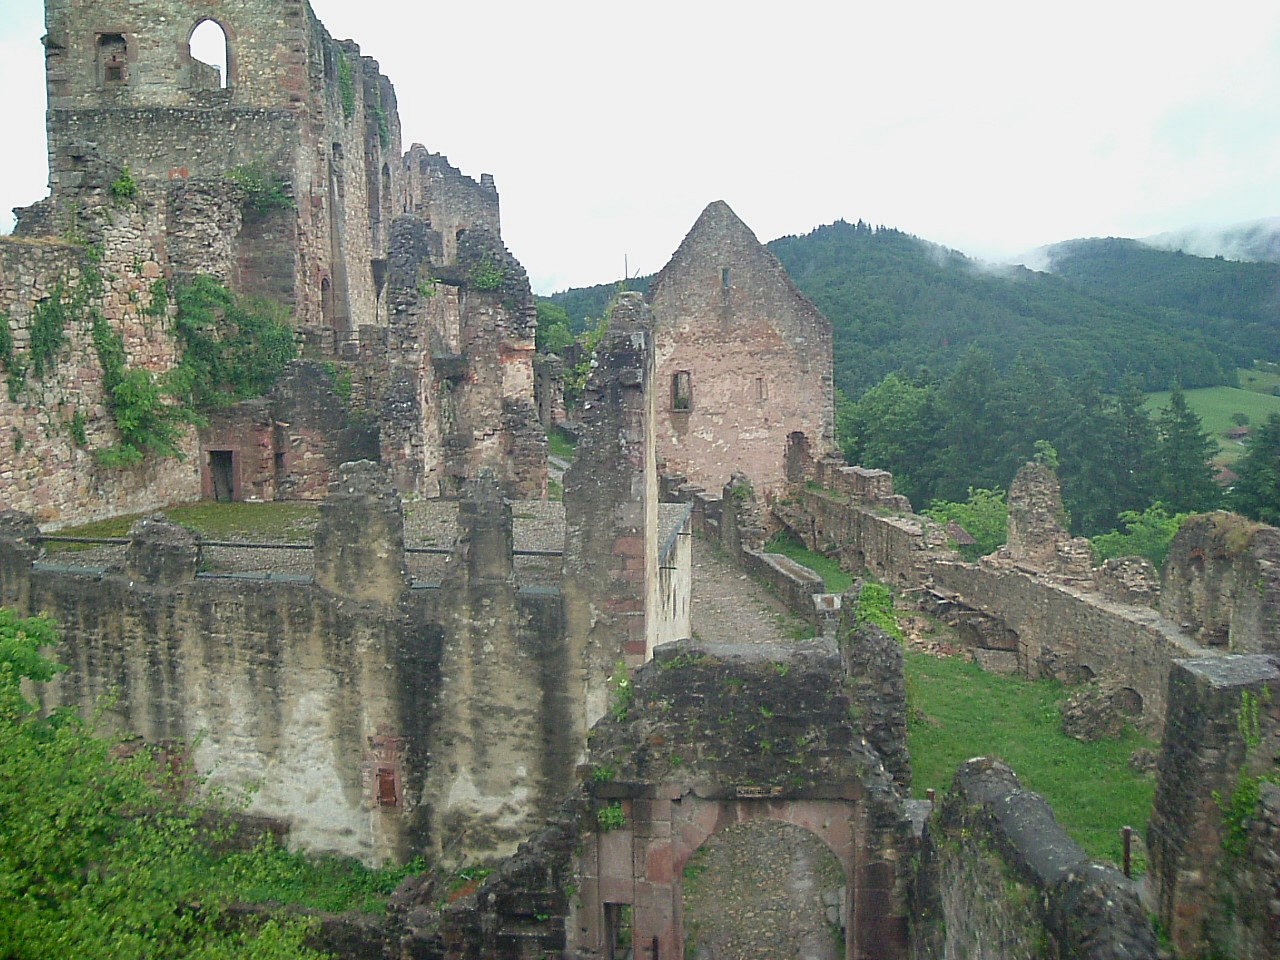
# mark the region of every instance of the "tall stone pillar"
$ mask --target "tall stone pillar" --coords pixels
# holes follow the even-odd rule
[[[573,463],[564,478],[566,525],[564,589],[569,638],[582,683],[583,731],[608,709],[609,679],[619,661],[634,669],[651,658],[656,635],[658,545],[657,540],[658,495],[654,427],[654,344],[651,318],[640,294],[624,292],[613,303],[608,330],[596,353],[596,365],[583,396],[582,434]]]
[[[1275,773],[1274,759],[1280,751],[1280,662],[1270,656],[1209,657],[1175,662],[1170,675],[1167,716],[1152,816],[1148,830],[1149,861],[1159,915],[1179,957],[1219,954],[1208,947],[1225,921],[1223,886],[1248,862],[1247,851],[1233,850],[1228,835],[1236,831],[1234,841],[1243,845],[1242,823],[1229,824],[1225,812],[1245,780]],[[1251,816],[1256,812],[1235,810],[1235,815]]]
[[[328,497],[320,506],[320,520],[315,533],[315,575],[317,584],[331,594],[354,600],[392,605],[399,602],[409,585],[404,546],[404,521],[401,501],[380,467],[371,461],[357,461],[340,465],[338,480],[331,484]]]

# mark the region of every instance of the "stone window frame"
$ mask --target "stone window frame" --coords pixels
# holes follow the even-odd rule
[[[106,88],[114,88],[127,85],[129,78],[128,64],[129,60],[129,37],[124,31],[103,31],[97,33],[94,46],[98,70],[98,81],[100,86]],[[111,59],[103,60],[105,52],[111,52]],[[118,47],[122,56],[115,52]]]
[[[235,52],[232,40],[232,32],[224,22],[215,16],[205,14],[201,14],[188,31],[185,50],[187,58],[192,63],[198,63],[216,67],[216,64],[208,64],[194,56],[192,49],[192,40],[196,32],[204,23],[211,23],[221,31],[225,47],[225,69],[222,79],[221,89],[230,90],[235,86],[237,75]]]
[[[672,375],[671,384],[671,408],[674,413],[689,413],[693,407],[692,375],[690,370],[679,370]]]

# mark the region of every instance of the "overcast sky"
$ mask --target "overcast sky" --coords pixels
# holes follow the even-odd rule
[[[1218,225],[1280,214],[1280,4],[1277,0],[1045,2],[800,0],[768,5],[715,0],[426,2],[311,0],[334,37],[355,39],[396,84],[405,143],[421,142],[470,174],[494,173],[501,196],[504,238],[541,292],[620,278],[626,256],[633,274],[660,269],[707,202],[724,198],[764,241],[843,218],[893,226],[986,259],[1005,259],[1044,244],[1081,236],[1140,236],[1193,225]],[[7,141],[0,159],[0,210],[33,202],[46,192],[41,0],[0,0],[0,111]]]

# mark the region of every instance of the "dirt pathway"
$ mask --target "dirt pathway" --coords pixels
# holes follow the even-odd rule
[[[693,542],[692,632],[695,638],[711,643],[786,643],[813,635],[809,626],[790,612],[780,600],[742,571],[734,566],[714,547],[703,539],[694,537]]]

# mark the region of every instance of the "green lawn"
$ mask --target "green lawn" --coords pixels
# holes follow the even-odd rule
[[[1157,744],[1131,730],[1120,740],[1085,744],[1072,739],[1061,732],[1059,708],[1070,690],[1050,681],[1034,682],[991,674],[960,658],[943,658],[907,651],[906,666],[909,705],[909,746],[914,773],[913,792],[922,797],[927,789],[948,790],[958,765],[968,758],[987,755],[999,756],[1015,770],[1024,786],[1041,794],[1050,803],[1060,824],[1093,857],[1119,863],[1122,853],[1119,829],[1128,824],[1143,836],[1153,800],[1155,776],[1134,774],[1128,766],[1129,756],[1140,747],[1155,749]]]
[[[554,428],[547,433],[549,455],[570,461],[573,457],[576,447],[576,441],[568,434],[558,428]]]
[[[1259,368],[1251,369],[1240,369],[1238,373],[1241,387],[1248,390],[1274,396],[1280,392],[1280,364],[1268,364]]]
[[[1280,412],[1280,396],[1274,396],[1252,390],[1227,387],[1214,387],[1184,391],[1189,405],[1201,419],[1205,429],[1219,441],[1220,459],[1224,462],[1234,461],[1243,455],[1245,448],[1238,443],[1227,439],[1222,435],[1236,426],[1232,418],[1234,413],[1243,413],[1249,417],[1249,425],[1254,428],[1263,423],[1269,415]],[[1169,392],[1148,394],[1147,407],[1156,415],[1169,401]],[[1252,373],[1259,377],[1275,376],[1251,371],[1241,371],[1242,382],[1246,375]]]

